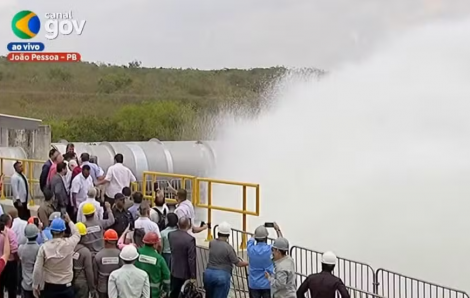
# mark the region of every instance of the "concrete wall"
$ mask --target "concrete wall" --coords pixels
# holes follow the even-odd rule
[[[20,147],[24,149],[29,159],[34,159],[45,160],[48,156],[48,152],[51,147],[51,128],[47,125],[41,125],[35,130],[28,130],[22,129],[8,130],[8,142],[7,147]]]
[[[37,129],[33,130],[17,129],[10,129],[0,128],[0,138],[1,144],[6,147],[18,147],[23,148],[26,153],[28,159],[45,160],[48,158],[48,153],[51,147],[51,130],[49,125],[40,125]],[[8,199],[0,201],[5,213],[12,208],[14,208],[11,200]],[[41,165],[36,165],[34,171],[35,175],[40,173]],[[37,210],[38,206],[30,206],[30,210],[32,211],[32,215],[35,215]]]

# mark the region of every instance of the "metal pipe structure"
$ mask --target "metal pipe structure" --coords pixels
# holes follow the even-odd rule
[[[162,142],[157,139],[152,139],[146,142],[112,142],[90,143],[74,143],[75,151],[79,157],[84,152],[97,157],[97,163],[105,170],[114,163],[114,156],[119,153],[124,154],[124,165],[130,168],[138,180],[140,180],[144,171],[149,171],[171,173],[199,176],[208,176],[215,167],[216,163],[216,156],[214,148],[215,142],[189,141],[184,141]],[[64,153],[68,141],[62,140],[58,143],[52,143],[53,147]]]

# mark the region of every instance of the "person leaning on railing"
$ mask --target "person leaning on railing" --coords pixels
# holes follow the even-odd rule
[[[272,275],[274,272],[274,266],[272,260],[272,246],[267,243],[269,233],[265,225],[255,228],[254,237],[248,240],[247,245],[247,253],[249,261],[248,276],[248,284],[250,296],[252,298],[271,298],[270,284],[269,281],[265,276],[265,271]],[[282,233],[275,222],[273,225],[278,237],[283,237]]]
[[[209,244],[209,257],[207,267],[203,276],[204,288],[206,292],[206,297],[211,298],[225,298],[229,295],[232,274],[233,266],[234,265],[238,267],[244,267],[248,266],[248,262],[239,259],[233,247],[227,242],[231,233],[231,227],[228,223],[224,222],[218,226],[218,238],[213,240]]]

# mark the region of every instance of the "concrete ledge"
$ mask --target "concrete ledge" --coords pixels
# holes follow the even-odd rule
[[[11,209],[15,208],[11,199],[3,199],[5,200],[0,200],[0,204],[2,207],[4,212],[6,213],[10,211]],[[39,205],[36,205],[32,206],[28,206],[29,211],[30,209],[31,215],[32,216],[37,216],[37,211],[39,207]]]

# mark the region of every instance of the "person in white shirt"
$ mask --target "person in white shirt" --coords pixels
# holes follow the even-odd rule
[[[8,213],[12,219],[12,223],[11,230],[15,233],[18,243],[23,243],[23,242],[25,238],[25,234],[24,232],[26,227],[28,223],[27,221],[22,219],[18,217],[18,210],[14,208],[8,211]]]
[[[150,214],[150,208],[148,204],[149,203],[143,202],[139,208],[139,214],[140,216],[135,221],[134,225],[135,229],[144,229],[145,233],[151,232],[155,232],[160,238],[160,230],[158,225],[149,218]]]
[[[17,160],[14,164],[15,173],[11,177],[11,185],[14,205],[17,210],[18,208],[19,217],[24,220],[28,220],[30,216],[30,212],[28,208],[28,200],[30,196],[30,189],[28,181],[23,173],[24,169],[23,164]]]
[[[109,298],[150,298],[150,284],[148,274],[144,271],[134,266],[135,262],[139,256],[136,247],[132,245],[126,245],[120,253],[120,257],[125,264],[120,268],[111,272],[108,282],[108,294]]]
[[[105,194],[105,200],[109,202],[112,206],[114,203],[114,198],[116,194],[121,192],[124,187],[130,187],[131,183],[136,182],[136,178],[130,169],[123,165],[124,158],[122,154],[116,154],[114,158],[115,164],[109,167],[106,175],[104,179],[98,182],[98,185],[100,185],[108,183]]]
[[[167,221],[166,218],[167,216],[170,212],[168,207],[165,201],[164,192],[159,189],[158,188],[156,195],[155,202],[154,200],[155,205],[154,207],[150,209],[150,219],[154,222],[159,226],[160,230],[162,230],[166,228]]]
[[[90,166],[91,171],[90,173],[94,182],[96,186],[100,180],[104,179],[104,172],[101,167],[100,167],[96,164],[90,162],[90,155],[87,153],[82,153],[80,157],[81,162],[81,166],[88,165]]]
[[[174,213],[179,217],[177,218],[186,218],[190,219],[191,224],[193,233],[199,233],[207,229],[209,225],[205,224],[201,227],[197,227],[194,223],[195,219],[195,212],[193,204],[187,198],[187,191],[184,189],[179,189],[176,194],[175,198],[178,204],[176,209]]]
[[[88,191],[92,188],[94,188],[93,180],[90,175],[90,167],[86,165],[82,167],[82,173],[79,174],[73,179],[71,189],[71,202],[74,207],[78,209],[78,206],[88,198]]]
[[[65,185],[67,192],[71,193],[70,192],[70,190],[72,182],[73,171],[78,165],[77,161],[73,159],[67,162],[65,161],[67,165],[67,172],[65,176]]]
[[[94,214],[95,219],[98,220],[102,220],[103,218],[104,211],[99,202],[95,199],[97,194],[97,190],[94,186],[88,190],[87,196],[89,197],[85,200],[86,201],[81,202],[78,208],[77,221],[78,222],[86,222],[86,218],[84,214],[83,213],[83,207],[86,203],[90,203],[94,205],[95,207],[96,212]]]

